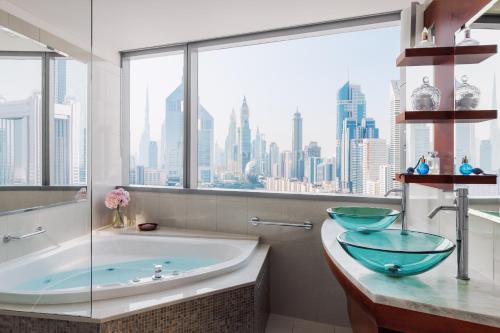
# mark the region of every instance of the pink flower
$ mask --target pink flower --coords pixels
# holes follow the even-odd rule
[[[112,191],[106,196],[105,203],[106,207],[110,209],[116,209],[128,206],[129,200],[130,202],[130,197],[129,192],[125,191],[123,188],[119,188]]]

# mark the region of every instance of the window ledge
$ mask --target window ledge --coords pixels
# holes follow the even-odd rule
[[[118,186],[132,192],[148,192],[167,193],[182,194],[205,195],[231,196],[240,197],[253,197],[278,199],[301,200],[326,201],[362,203],[389,204],[400,204],[401,199],[398,197],[376,197],[357,195],[353,195],[310,193],[294,193],[276,192],[228,190],[224,189],[191,189],[170,187],[152,186],[143,186],[130,185],[126,186]]]

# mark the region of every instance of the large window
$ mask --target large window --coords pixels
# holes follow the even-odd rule
[[[335,193],[380,196],[397,184],[391,180],[402,167],[399,127],[395,125],[395,117],[400,111],[400,93],[399,72],[393,63],[399,52],[400,31],[398,24],[387,24],[398,16],[388,16],[384,23],[378,25],[365,21],[353,29],[329,27],[315,27],[310,30],[294,29],[272,33],[185,44],[178,48],[125,52],[123,56],[123,87],[125,123],[130,129],[128,141],[129,163],[128,180],[130,184],[154,186],[186,186],[190,188],[211,188],[303,193]]]
[[[393,186],[392,176],[399,165],[392,163],[399,152],[399,140],[390,142],[396,138],[393,113],[399,112],[399,72],[394,65],[394,60],[399,51],[399,28],[394,26],[296,39],[232,47],[222,45],[217,49],[200,47],[198,53],[198,187],[207,188],[254,189],[277,192],[344,193],[371,195],[382,195]]]
[[[124,66],[129,76],[129,81],[127,85],[130,129],[129,143],[130,147],[129,184],[156,186],[182,186],[183,182],[184,126],[184,85],[183,81],[184,61],[184,52],[175,51],[172,52],[141,56],[132,56],[125,59]]]
[[[0,55],[0,181],[0,185],[41,185],[41,152],[42,148],[41,141],[42,93],[42,56],[13,55]]]

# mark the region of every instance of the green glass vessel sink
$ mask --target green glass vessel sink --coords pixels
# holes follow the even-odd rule
[[[400,213],[399,211],[386,208],[362,207],[339,207],[335,208],[327,208],[327,214],[345,229],[365,232],[369,232],[382,230],[388,227],[399,217]]]
[[[404,235],[400,229],[387,229],[374,233],[363,233],[352,231],[347,231],[337,236],[337,240],[346,252],[368,269],[391,276],[399,277],[419,274],[429,270],[436,266],[449,256],[453,252],[455,245],[449,240],[443,237],[437,235],[413,231],[408,231]]]

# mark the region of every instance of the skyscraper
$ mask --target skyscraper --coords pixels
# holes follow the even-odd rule
[[[55,79],[54,85],[55,103],[60,104],[64,104],[66,96],[67,84],[67,59],[59,58],[55,60],[55,70],[54,81]]]
[[[390,150],[389,161],[391,166],[390,169],[390,175],[389,180],[386,187],[389,189],[396,185],[396,186],[400,186],[398,182],[393,183],[392,180],[397,173],[401,172],[402,165],[401,162],[401,142],[400,138],[401,132],[401,125],[396,124],[396,117],[400,114],[401,110],[401,96],[400,91],[399,80],[391,80],[389,92],[390,107],[391,134],[390,141]]]
[[[226,170],[234,173],[238,171],[238,144],[236,116],[234,109],[233,109],[230,116],[230,121],[227,135],[225,141],[225,160],[226,158],[225,164]]]
[[[214,119],[203,106],[199,105],[198,110],[198,178],[200,183],[212,183],[214,178]]]
[[[357,124],[356,120],[352,118],[348,118],[344,120],[344,125],[342,131],[342,137],[340,141],[341,145],[340,158],[336,157],[340,160],[339,189],[343,192],[352,192],[351,169],[351,164],[353,160],[358,161],[359,156],[351,157],[351,141],[357,138],[356,134]],[[354,166],[353,169],[356,170],[357,166]]]
[[[269,146],[269,161],[271,176],[274,177],[283,177],[283,176],[280,159],[280,154],[278,145],[274,142],[271,142]]]
[[[157,169],[158,167],[158,145],[156,141],[150,141],[149,143],[148,154],[149,156],[148,167],[153,169]]]
[[[183,169],[183,133],[184,91],[182,83],[166,98],[165,105],[165,118],[162,125],[160,151],[160,169],[165,170],[167,179],[167,185],[176,185],[182,183]]]
[[[146,96],[145,111],[145,115],[144,126],[140,141],[139,150],[139,158],[138,165],[143,165],[141,166],[149,167],[149,163],[150,157],[149,159],[150,136],[150,132],[149,109],[149,97],[148,88],[146,88]]]
[[[315,163],[316,159],[321,157],[321,148],[316,141],[311,141],[304,149],[304,181],[314,184],[316,176],[315,177],[316,170],[312,168],[315,167]],[[313,180],[314,177],[314,182]]]
[[[292,178],[296,178],[302,181],[303,175],[303,168],[302,135],[302,117],[297,108],[296,112],[294,113],[293,124],[292,150],[293,159],[292,170]]]
[[[344,120],[350,118],[355,119],[356,125],[361,124],[362,119],[365,118],[366,112],[366,103],[365,96],[361,91],[361,87],[358,85],[351,85],[348,80],[340,89],[337,94],[337,116],[336,139],[336,147],[337,167],[336,174],[341,175],[341,167],[342,161],[340,157],[342,154],[342,144],[344,125]]]
[[[380,167],[388,164],[388,153],[387,144],[385,139],[362,139],[362,164],[361,162],[362,169],[361,171],[362,175],[362,193],[368,193],[374,195],[380,194],[383,189],[381,189],[380,184]],[[370,184],[374,184],[372,190],[373,192],[368,191]]]
[[[243,174],[245,170],[246,164],[250,161],[251,157],[251,132],[249,122],[249,108],[247,104],[246,97],[244,97],[240,111],[240,118],[239,141],[239,148],[240,152],[239,161],[241,173]]]

